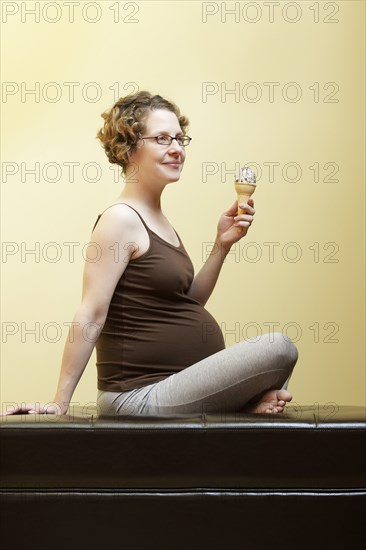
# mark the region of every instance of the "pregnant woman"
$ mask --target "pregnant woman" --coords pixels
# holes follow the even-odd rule
[[[114,203],[99,215],[92,232],[90,246],[99,250],[98,262],[85,262],[82,301],[74,317],[73,337],[66,340],[58,385],[53,402],[46,404],[28,404],[15,408],[12,412],[66,414],[74,390],[96,346],[98,379],[97,404],[100,413],[114,415],[125,414],[148,415],[217,412],[281,413],[292,397],[286,388],[297,359],[297,349],[289,339],[280,333],[270,333],[226,347],[219,325],[204,307],[215,286],[224,260],[232,245],[247,234],[255,213],[253,200],[241,206],[246,213],[237,216],[237,201],[219,219],[213,250],[202,268],[195,277],[193,266],[180,238],[162,211],[161,196],[166,186],[179,180],[191,138],[187,135],[188,119],[182,115],[176,105],[160,96],[141,91],[135,94],[122,98],[108,112],[103,113],[104,125],[98,135],[110,162],[121,166],[125,181],[124,188]]]

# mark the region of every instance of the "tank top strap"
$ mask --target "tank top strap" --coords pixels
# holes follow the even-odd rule
[[[94,225],[93,230],[97,224],[100,218],[105,211],[113,206],[120,204],[126,205],[127,206],[133,210],[138,216],[149,234],[151,233],[151,231],[147,224],[146,224],[144,220],[138,211],[134,208],[126,203],[116,203],[112,205],[111,205],[104,210],[103,211],[102,213],[98,215],[97,220]]]

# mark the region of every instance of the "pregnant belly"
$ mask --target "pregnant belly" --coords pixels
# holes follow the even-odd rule
[[[126,313],[124,321],[117,331],[113,331],[111,326],[105,325],[100,339],[97,344],[105,359],[109,348],[114,354],[113,361],[115,365],[116,339],[119,340],[119,354],[121,365],[138,368],[145,367],[152,367],[159,372],[176,372],[197,362],[225,348],[225,344],[221,329],[211,314],[199,304],[190,303],[179,311],[169,312],[169,310],[154,313],[145,311],[145,315],[137,311]]]
[[[150,338],[150,342],[146,349],[154,363],[180,369],[191,365],[225,348],[223,336],[219,326],[213,317],[205,310],[201,307],[198,311],[190,311],[190,316],[177,318],[171,323],[168,318],[162,323],[151,327]]]

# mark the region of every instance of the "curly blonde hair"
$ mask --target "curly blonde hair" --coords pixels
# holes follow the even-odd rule
[[[122,167],[122,172],[125,173],[130,160],[129,156],[136,150],[138,142],[145,129],[145,121],[150,111],[157,109],[164,109],[173,112],[177,117],[183,134],[185,134],[188,127],[189,121],[187,117],[181,114],[179,108],[174,103],[169,101],[158,95],[153,95],[147,91],[141,91],[121,98],[115,103],[111,109],[101,114],[104,121],[104,126],[97,132],[97,137],[101,142],[110,163],[114,163]]]

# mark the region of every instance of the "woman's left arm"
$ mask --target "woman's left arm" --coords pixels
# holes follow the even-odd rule
[[[204,265],[195,277],[187,294],[194,299],[205,305],[209,298],[215,286],[222,266],[226,256],[230,250],[231,246],[245,236],[252,223],[255,213],[253,200],[249,199],[247,204],[240,204],[240,207],[246,212],[237,216],[237,211],[238,205],[236,201],[228,211],[224,212],[220,218],[217,228],[217,235],[211,252]],[[241,232],[237,230],[241,228]]]

